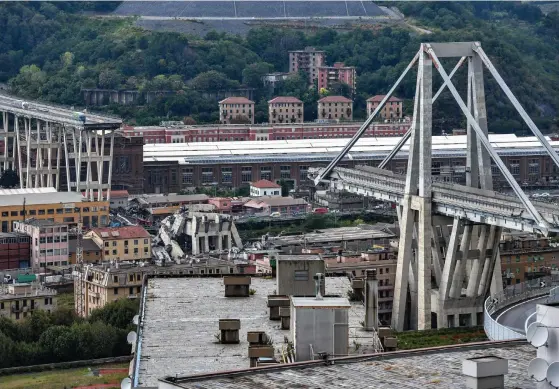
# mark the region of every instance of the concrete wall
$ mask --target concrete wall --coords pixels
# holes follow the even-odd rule
[[[319,273],[325,274],[325,267],[323,259],[305,260],[293,260],[280,258],[277,263],[277,294],[282,295],[305,296],[315,296],[315,284],[314,275]],[[324,282],[321,287],[321,295],[325,294]],[[308,276],[306,280],[302,279],[306,271]]]

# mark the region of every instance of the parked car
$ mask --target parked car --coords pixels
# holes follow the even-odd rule
[[[281,217],[281,213],[279,212],[274,212],[270,214],[270,217],[276,218]]]
[[[321,214],[325,214],[328,213],[328,209],[326,208],[315,208],[313,211],[313,213]]]

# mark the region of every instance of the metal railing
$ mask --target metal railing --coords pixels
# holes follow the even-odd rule
[[[503,340],[524,339],[525,335],[499,323],[495,319],[493,315],[503,309],[516,303],[540,296],[543,296],[549,293],[551,289],[559,285],[559,278],[556,276],[548,276],[540,278],[526,281],[522,283],[510,286],[506,288],[501,292],[487,298],[484,305],[484,330],[489,339],[496,341]]]

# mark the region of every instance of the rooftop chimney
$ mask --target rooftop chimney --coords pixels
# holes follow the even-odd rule
[[[376,269],[366,270],[365,298],[365,305],[366,309],[365,314],[365,330],[370,331],[374,330],[378,330],[378,288],[377,271]]]
[[[321,294],[321,286],[324,281],[324,275],[321,273],[316,273],[314,277],[315,281],[315,292],[316,300],[322,300],[323,298],[323,296]]]
[[[224,276],[223,280],[225,287],[225,297],[249,297],[251,278],[250,276],[244,276],[236,275],[234,276]]]
[[[499,389],[504,388],[504,375],[508,373],[508,360],[494,356],[483,356],[464,360],[462,366],[462,371],[466,378],[466,387],[473,389]]]
[[[222,344],[239,344],[239,339],[240,319],[219,319],[219,329],[221,333],[220,340]]]

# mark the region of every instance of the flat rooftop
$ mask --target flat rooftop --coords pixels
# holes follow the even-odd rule
[[[67,124],[73,127],[88,129],[119,129],[123,121],[117,118],[86,112],[86,123],[78,122],[74,117],[74,113],[79,111],[67,108],[32,100],[15,97],[4,94],[0,94],[0,110],[21,116],[30,117],[53,122]],[[22,102],[28,102],[28,108],[23,108]]]
[[[0,206],[23,206],[24,200],[27,206],[46,204],[80,203],[86,200],[80,193],[74,192],[42,192],[18,193],[16,194],[0,191]]]
[[[252,162],[296,161],[331,161],[349,142],[350,138],[326,138],[322,139],[301,139],[258,141],[201,142],[158,144],[144,144],[143,163],[176,161],[180,164],[214,164]],[[547,155],[547,152],[536,137],[519,137],[514,134],[489,134],[489,140],[499,155]],[[345,160],[382,160],[394,147],[402,137],[367,137],[359,139],[355,145],[346,156]],[[454,136],[432,136],[433,151],[434,157],[465,157],[467,148],[467,139],[464,134]],[[395,158],[399,159],[407,159],[409,148],[409,139]],[[552,146],[559,151],[559,141],[552,141],[546,137]]]
[[[159,378],[166,376],[203,374],[249,367],[247,331],[265,331],[273,340],[276,350],[284,346],[284,338],[291,339],[290,330],[280,330],[280,321],[270,321],[267,305],[267,296],[275,293],[277,286],[276,279],[252,278],[250,288],[256,291],[254,295],[244,298],[224,298],[223,278],[186,278],[149,278],[145,294],[143,325],[139,335],[139,364],[136,368],[135,374],[141,387],[156,387]],[[357,337],[361,346],[359,352],[371,352],[369,341],[373,342],[363,330],[360,322],[364,320],[365,309],[361,302],[352,302],[349,310],[350,346]],[[217,342],[216,336],[219,332],[219,319],[241,319],[241,328],[239,334],[240,343],[224,345]],[[345,277],[327,277],[325,281],[326,295],[335,295],[346,297],[351,282]]]
[[[302,366],[287,365],[261,368],[255,371],[246,371],[233,374],[222,373],[206,377],[180,377],[174,385],[184,389],[267,388],[281,389],[304,388],[338,389],[343,388],[399,388],[403,389],[420,388],[455,389],[466,389],[465,378],[462,374],[462,360],[470,358],[488,356],[495,356],[508,359],[509,372],[505,377],[505,388],[526,389],[536,387],[536,383],[528,375],[528,365],[531,359],[536,358],[536,349],[529,344],[516,342],[500,343],[486,342],[473,345],[398,352],[372,355],[341,360],[334,358],[334,364],[326,365],[321,361],[313,361]]]
[[[361,226],[333,228],[318,230],[318,232],[308,233],[297,235],[284,235],[272,240],[273,243],[277,245],[294,245],[306,243],[309,244],[321,243],[338,242],[354,240],[383,239],[393,238],[395,234],[387,232],[369,225],[359,225]]]

